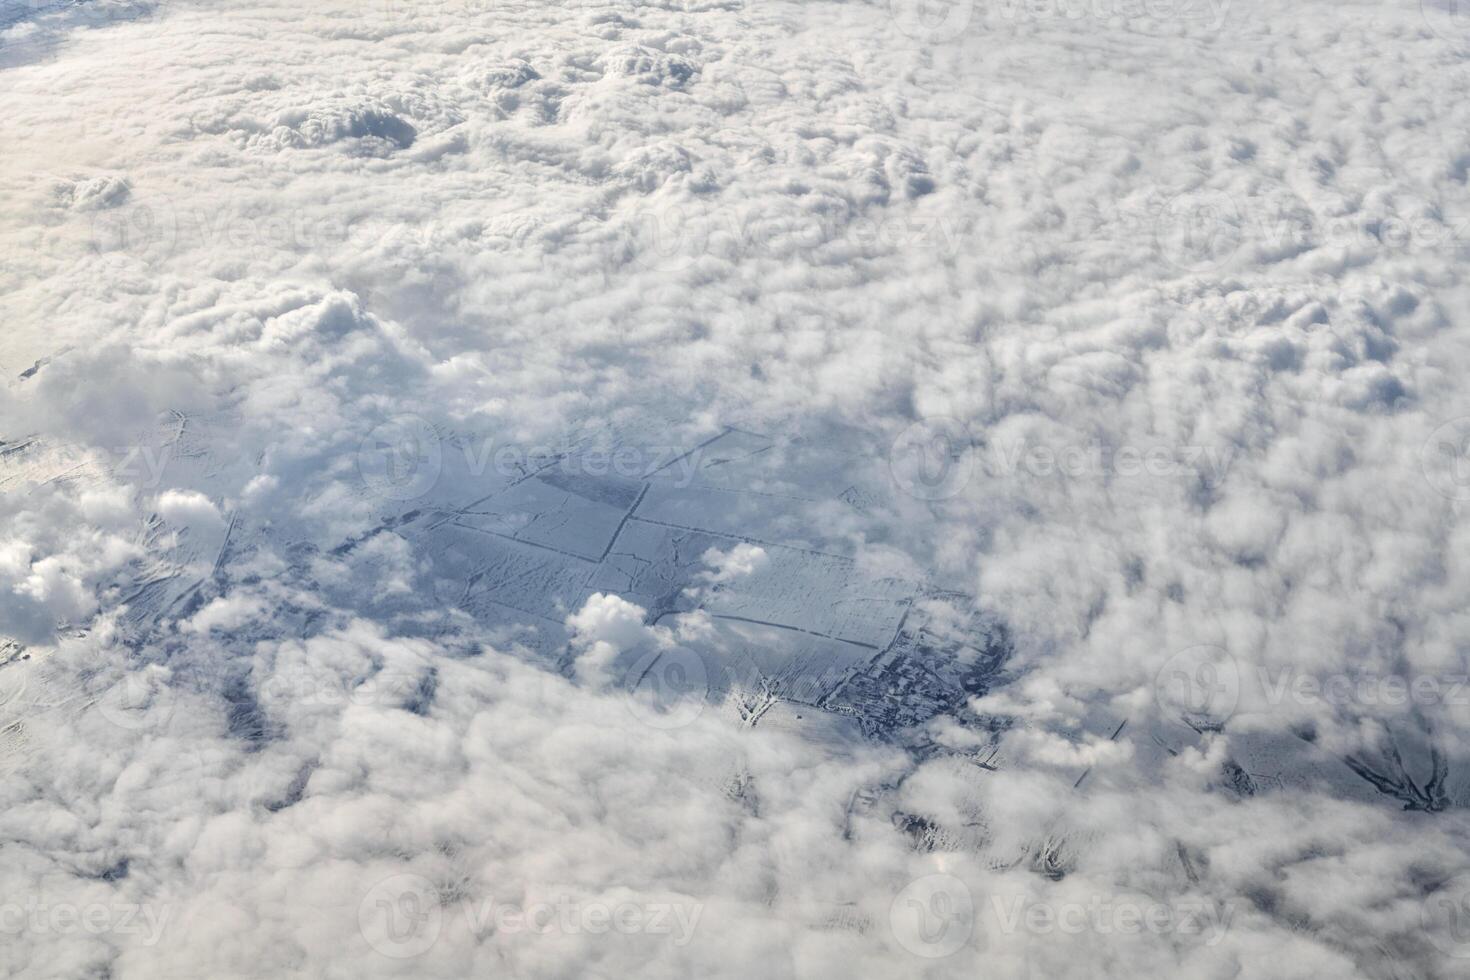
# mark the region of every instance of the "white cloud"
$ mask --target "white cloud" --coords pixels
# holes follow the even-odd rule
[[[1469,364],[1460,235],[1469,212],[1455,16],[1417,5],[949,5],[947,19],[884,3],[600,5],[165,3],[14,3],[0,18],[8,129],[0,182],[0,837],[0,928],[19,976],[725,975],[1449,975],[1434,890],[1465,868],[1466,706],[1470,534],[1455,465]],[[1155,931],[1008,929],[991,899],[1065,913],[1138,899],[1231,911],[1223,934]],[[682,946],[647,933],[484,931],[464,910],[668,905],[698,918]],[[929,874],[963,882],[981,931],[947,960],[916,956],[892,921],[894,899]],[[421,956],[399,961],[370,945],[357,915],[379,882],[404,873],[432,881],[440,935]],[[701,651],[694,685],[711,704],[660,729],[615,682],[651,650]],[[8,900],[153,911],[142,932],[8,925]],[[964,440],[895,441],[937,415]],[[895,704],[915,712],[865,741],[861,725]],[[918,652],[884,675],[900,640]]]
[[[714,584],[719,584],[746,577],[754,574],[768,563],[768,556],[764,549],[759,546],[741,542],[726,551],[710,548],[700,558],[710,569],[705,575],[707,580]]]
[[[605,685],[613,679],[609,672],[613,661],[618,655],[646,643],[664,647],[669,643],[668,631],[645,625],[647,610],[614,594],[594,593],[580,609],[567,617],[566,624],[572,635],[573,644],[579,649],[575,666],[577,676],[585,682],[595,685]]]
[[[217,506],[202,493],[190,491],[169,490],[160,495],[156,505],[160,515],[167,521],[184,526],[196,525],[213,526],[221,524],[224,519]]]
[[[262,602],[244,597],[227,596],[213,600],[190,619],[181,625],[181,629],[190,632],[208,633],[212,630],[234,630],[265,613],[268,607]]]

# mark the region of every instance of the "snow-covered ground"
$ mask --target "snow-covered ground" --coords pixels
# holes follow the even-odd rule
[[[1470,474],[1470,12],[1453,3],[1226,0],[673,0],[642,2],[0,0],[0,937],[0,976],[50,977],[1459,977],[1470,963]]]

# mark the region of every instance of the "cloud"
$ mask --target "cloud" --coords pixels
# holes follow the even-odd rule
[[[714,584],[720,584],[752,575],[765,566],[768,561],[768,556],[762,547],[741,542],[725,552],[715,549],[708,549],[700,559],[711,568],[706,574],[707,580]]]
[[[577,676],[585,682],[603,686],[612,680],[608,672],[613,660],[620,654],[643,644],[668,645],[667,631],[645,626],[647,610],[616,595],[596,593],[589,597],[581,609],[567,617],[566,624],[572,635],[572,642],[579,650],[575,665]]]
[[[227,596],[212,601],[181,626],[185,631],[207,633],[213,630],[234,631],[267,611],[265,604],[245,597]]]
[[[1451,976],[1465,847],[1469,539],[1457,453],[1467,444],[1462,234],[1467,198],[1457,18],[1425,7],[1142,5],[805,3],[753,11],[719,3],[597,5],[161,3],[14,3],[0,17],[9,134],[0,174],[0,723],[0,931],[18,976],[721,975]]]
[[[219,509],[205,496],[199,492],[170,490],[159,496],[157,503],[158,512],[167,521],[185,526],[196,524],[207,526],[220,524],[223,519]]]

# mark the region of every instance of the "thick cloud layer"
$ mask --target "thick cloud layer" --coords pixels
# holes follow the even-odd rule
[[[1453,977],[1464,969],[1470,897],[1470,562],[1470,339],[1462,241],[1470,216],[1470,19],[1435,3],[594,3],[498,5],[452,0],[301,4],[92,1],[0,4],[0,69],[9,121],[0,171],[0,646],[0,972],[16,977],[945,976]]]

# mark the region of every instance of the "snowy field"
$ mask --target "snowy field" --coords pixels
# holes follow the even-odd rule
[[[159,980],[214,978],[1120,978],[1445,980],[1470,975],[1470,484],[1470,11],[1455,0],[1272,3],[1265,0],[318,0],[0,0],[0,914],[0,977]]]

